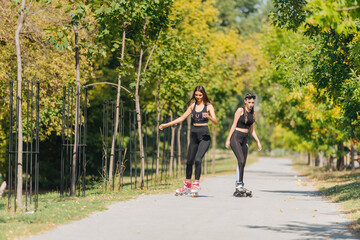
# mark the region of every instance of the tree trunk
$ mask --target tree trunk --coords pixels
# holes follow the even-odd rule
[[[174,163],[174,150],[175,134],[176,128],[173,124],[173,126],[171,126],[171,135],[170,158],[169,174],[170,176],[171,177],[173,173]],[[170,111],[170,121],[173,121],[173,113],[174,112]]]
[[[334,161],[337,159],[333,156],[330,156],[329,159],[329,170],[331,171],[335,171],[336,169],[336,164],[334,164]]]
[[[325,155],[323,151],[319,151],[321,152],[318,152],[317,157],[317,166],[318,166],[322,167],[326,165],[326,159]]]
[[[319,156],[320,152],[319,151],[316,155],[314,163],[315,163],[315,166],[319,166],[320,162],[320,160]]]
[[[178,129],[177,139],[178,147],[178,157],[177,155],[178,159],[178,176],[182,175],[181,174],[181,135],[182,123],[180,123]]]
[[[344,154],[344,148],[343,143],[339,143],[337,147],[337,160],[336,169],[339,170],[339,171],[344,169],[344,157],[343,152]]]
[[[120,69],[118,77],[117,92],[116,106],[115,121],[114,131],[113,134],[111,148],[110,162],[109,167],[109,182],[111,182],[113,177],[114,158],[115,154],[115,144],[116,142],[118,129],[119,121],[120,106],[121,86],[122,73],[124,64],[124,51],[125,47],[126,31],[126,21],[123,26],[123,30],[122,47],[121,56]]]
[[[76,162],[78,154],[79,133],[79,129],[80,107],[80,74],[79,53],[79,31],[75,22],[73,20],[73,23],[72,23],[75,36],[75,43],[74,48],[75,52],[76,74],[76,106],[75,125],[73,153],[71,169],[71,176],[70,195],[75,197],[76,193]]]
[[[357,153],[355,149],[353,144],[351,144],[350,155],[351,161],[350,165],[351,163],[351,170],[354,171],[355,169],[355,152],[357,155]]]
[[[212,129],[213,140],[212,143],[212,174],[215,174],[215,166],[216,152],[215,154],[216,148],[216,129],[214,125],[213,124]]]
[[[138,129],[139,140],[140,154],[141,169],[140,172],[140,179],[139,184],[141,189],[143,187],[144,173],[145,173],[144,150],[142,134],[141,112],[140,108],[139,95],[139,81],[137,81],[136,91],[135,96],[135,100],[136,114]],[[141,55],[143,54],[141,50]]]
[[[157,83],[157,93],[155,101],[156,101],[157,119],[156,138],[156,144],[157,148],[156,155],[156,171],[155,178],[157,179],[159,175],[160,156],[160,132],[159,128],[161,116],[161,112],[162,108],[160,108],[159,100],[160,96],[160,91],[161,77],[161,73],[160,71],[159,76]]]
[[[157,102],[157,121],[156,138],[156,144],[157,148],[156,155],[156,176],[155,174],[156,179],[157,179],[159,175],[159,171],[160,155],[160,132],[159,128],[161,115],[161,111],[159,107],[159,102]]]
[[[140,186],[142,189],[143,185],[145,169],[144,152],[144,151],[141,127],[141,115],[139,99],[139,95],[140,79],[143,53],[145,36],[146,28],[146,19],[144,20],[143,31],[143,37],[142,41],[140,54],[139,61],[138,71],[136,87],[135,100],[137,116],[138,126],[139,137],[140,151],[141,164],[140,181]],[[154,44],[146,62],[144,69],[143,68],[143,73],[145,73],[149,62],[154,51],[156,46],[159,34],[161,30],[161,28],[158,33]]]
[[[2,196],[6,188],[6,182],[5,181],[1,184],[0,189],[0,198],[2,198]]]
[[[315,160],[314,156],[312,152],[309,153],[310,159],[310,166],[315,166]]]
[[[22,0],[21,5],[21,10],[20,17],[18,23],[18,27],[15,33],[16,52],[17,60],[17,113],[18,141],[17,150],[18,148],[17,163],[17,177],[17,185],[16,200],[18,207],[22,208],[22,187],[23,183],[22,179],[23,171],[22,167],[23,159],[23,140],[22,117],[22,60],[21,55],[20,36],[21,30],[24,24],[25,20],[25,7],[26,1]]]
[[[143,38],[140,51],[139,61],[137,79],[136,83],[135,100],[136,114],[137,118],[138,130],[139,137],[140,157],[141,166],[140,175],[140,180],[139,184],[141,189],[143,187],[143,183],[145,170],[144,153],[144,151],[142,133],[141,113],[140,106],[139,94],[140,86],[140,79],[142,63],[143,55],[144,44],[146,27],[146,20],[144,21],[143,30]]]

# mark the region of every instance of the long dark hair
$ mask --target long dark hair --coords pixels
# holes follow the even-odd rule
[[[246,95],[244,99],[244,107],[243,105],[245,120],[245,124],[246,124],[248,119],[247,118],[247,112],[245,108],[245,100],[247,99],[251,99],[252,97],[255,101],[256,97],[254,94],[249,93],[247,94]],[[254,115],[253,116],[254,122],[256,122],[254,107],[250,110],[250,114]]]
[[[195,92],[198,91],[202,93],[203,95],[203,101],[206,106],[209,102],[211,105],[211,103],[208,98],[204,87],[200,85],[198,86],[196,86],[191,98],[187,103],[188,104],[190,104],[191,103],[194,98],[195,100]]]

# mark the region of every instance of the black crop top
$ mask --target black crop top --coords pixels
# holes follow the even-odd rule
[[[191,116],[191,117],[193,121],[193,123],[208,123],[208,118],[204,118],[202,115],[204,114],[202,113],[207,113],[207,106],[208,105],[204,104],[204,108],[200,112],[196,112],[196,104],[195,102]]]
[[[245,112],[246,110],[244,109],[243,113],[240,117],[237,123],[237,126],[235,127],[245,129],[249,129],[254,122],[254,118],[252,113],[247,112],[247,123],[245,123]]]

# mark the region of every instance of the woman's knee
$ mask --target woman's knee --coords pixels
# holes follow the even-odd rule
[[[201,165],[201,158],[196,158],[195,161],[195,166],[197,166]]]
[[[245,163],[245,160],[243,159],[239,159],[238,161],[239,167],[244,167]]]
[[[194,163],[194,161],[187,161],[186,164],[188,166],[192,166]]]

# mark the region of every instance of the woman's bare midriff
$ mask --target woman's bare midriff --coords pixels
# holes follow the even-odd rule
[[[208,126],[208,123],[200,123],[202,124],[198,123],[194,123],[193,126]]]
[[[238,128],[236,128],[236,130],[244,133],[248,133],[250,131],[248,129]]]

